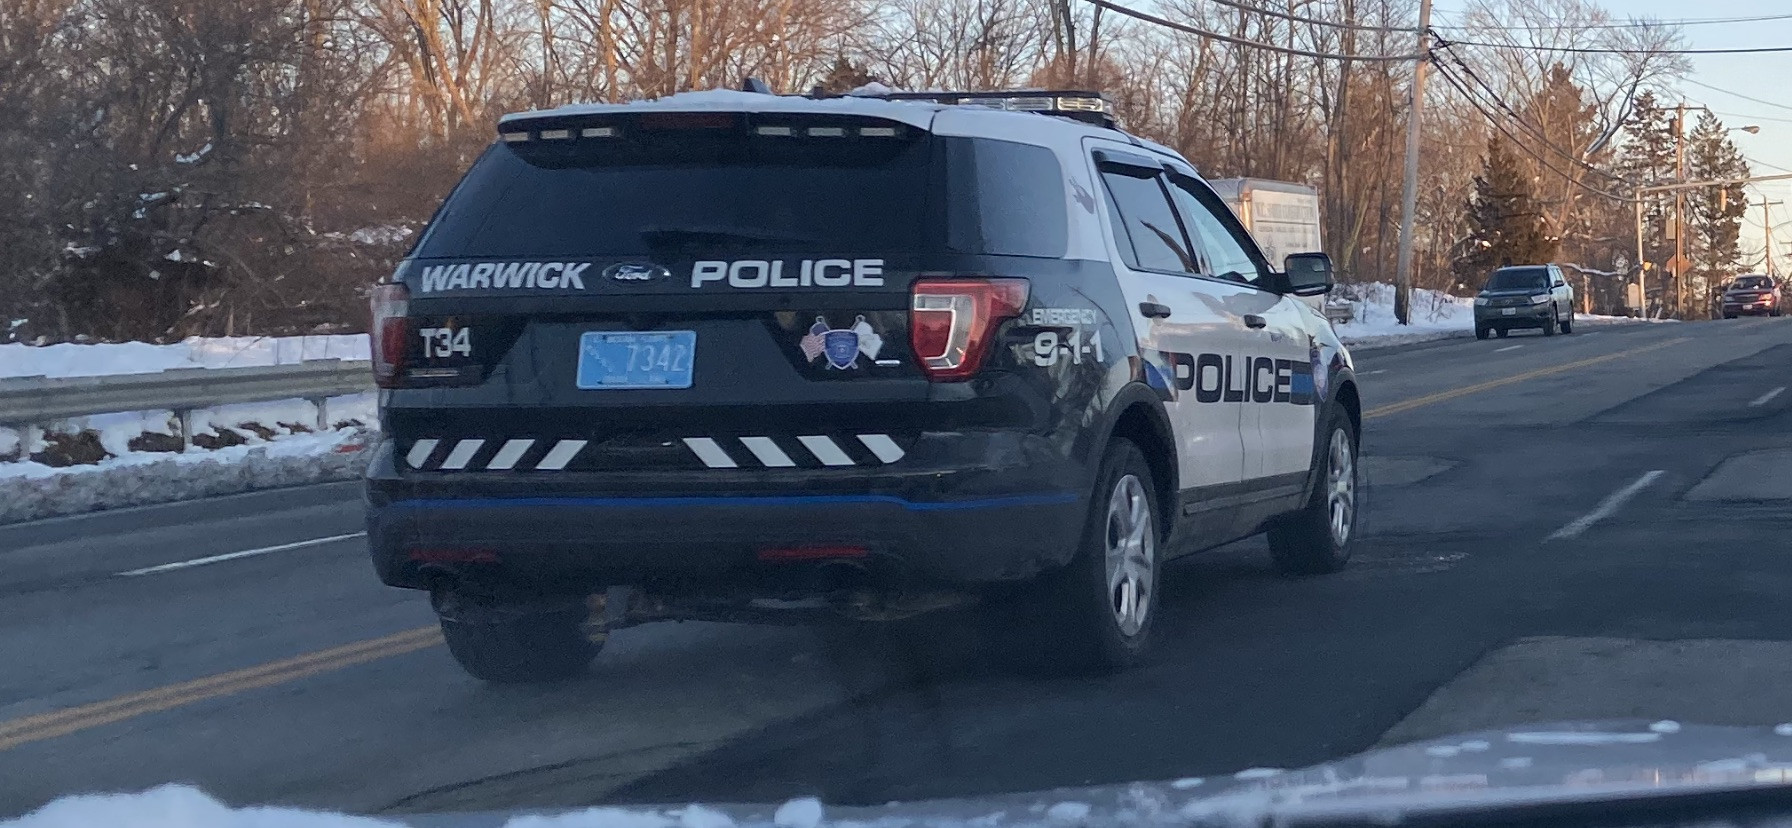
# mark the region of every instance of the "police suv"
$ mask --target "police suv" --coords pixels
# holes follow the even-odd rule
[[[1064,92],[817,98],[716,91],[623,105],[580,106],[508,116],[392,277],[373,292],[374,358],[384,436],[367,474],[368,534],[374,565],[385,584],[429,591],[452,653],[471,674],[492,681],[547,681],[584,671],[608,630],[661,618],[779,621],[894,619],[973,601],[1063,666],[1114,670],[1140,659],[1152,636],[1166,560],[1266,531],[1276,564],[1290,573],[1328,573],[1346,564],[1354,531],[1361,406],[1350,357],[1323,316],[1301,301],[1331,288],[1331,262],[1317,252],[1270,264],[1227,208],[1177,153],[1117,130],[1101,95]]]

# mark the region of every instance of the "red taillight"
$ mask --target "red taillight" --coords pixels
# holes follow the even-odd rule
[[[934,381],[964,381],[977,373],[993,342],[994,334],[1000,323],[1021,313],[1028,299],[1029,285],[1025,279],[999,278],[961,278],[917,281],[914,285],[911,308],[911,346],[924,372]]]
[[[376,386],[383,388],[400,387],[399,379],[404,368],[406,348],[409,344],[410,326],[408,318],[408,290],[403,284],[379,284],[374,288],[371,298],[372,323],[370,328],[372,361]]]

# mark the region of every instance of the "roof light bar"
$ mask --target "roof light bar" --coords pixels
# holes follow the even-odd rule
[[[566,140],[571,138],[571,131],[567,129],[545,129],[540,132],[540,138],[543,140]]]
[[[841,127],[811,127],[806,130],[806,134],[811,137],[841,137],[845,136],[846,132],[845,128]]]
[[[531,137],[529,132],[506,132],[501,134],[501,139],[507,143],[519,143],[529,141]]]
[[[756,127],[756,134],[764,136],[776,136],[785,137],[792,136],[794,132],[793,128],[788,126],[766,125]]]
[[[908,100],[929,101],[953,105],[982,106],[1010,111],[1031,112],[1067,117],[1104,127],[1116,127],[1115,106],[1099,92],[1080,90],[1025,90],[1020,91],[972,92],[897,92],[867,96],[892,100]]]
[[[606,126],[604,127],[588,127],[580,130],[580,136],[584,138],[596,138],[613,137],[617,134],[614,127]]]

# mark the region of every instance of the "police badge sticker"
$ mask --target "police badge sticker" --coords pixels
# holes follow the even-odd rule
[[[800,342],[800,350],[811,363],[824,356],[829,368],[843,370],[855,368],[861,355],[874,362],[882,346],[882,337],[874,331],[863,315],[858,315],[853,325],[846,328],[830,328],[825,317],[819,316]]]

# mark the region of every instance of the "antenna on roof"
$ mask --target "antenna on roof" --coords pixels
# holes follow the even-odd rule
[[[769,86],[763,81],[754,77],[749,76],[744,78],[742,85],[742,91],[752,93],[771,95],[775,94]]]

